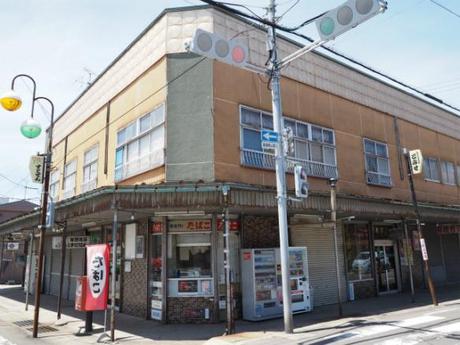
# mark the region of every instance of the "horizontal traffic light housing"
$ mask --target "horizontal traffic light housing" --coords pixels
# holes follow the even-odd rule
[[[341,5],[327,12],[315,21],[318,32],[322,41],[332,40],[341,34],[353,28],[374,16],[385,11],[387,7],[386,1],[380,0],[349,0]]]
[[[246,45],[239,40],[235,39],[226,40],[218,35],[201,29],[197,29],[189,46],[189,51],[197,54],[203,56],[221,61],[225,63],[234,65],[242,68],[246,67],[248,60],[248,49]]]

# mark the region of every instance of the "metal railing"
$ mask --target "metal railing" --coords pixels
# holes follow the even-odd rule
[[[115,168],[115,180],[119,181],[159,166],[164,163],[164,148],[147,154],[126,163],[120,166]]]
[[[83,193],[94,189],[97,187],[97,178],[95,178],[86,182],[82,183],[81,188],[81,189]]]
[[[366,175],[368,184],[378,185],[382,186],[391,187],[392,185],[391,176],[371,172],[367,172]]]
[[[306,168],[309,176],[325,178],[338,178],[338,173],[337,166],[323,163],[299,159],[292,157],[288,157],[286,161],[286,171],[293,173],[295,165],[301,165]],[[254,150],[243,149],[241,152],[241,163],[243,166],[247,166],[270,170],[275,170],[275,157],[273,153],[256,151]]]

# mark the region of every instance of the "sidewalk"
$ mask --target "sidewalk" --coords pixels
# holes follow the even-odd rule
[[[285,334],[283,320],[273,320],[260,323],[262,327],[255,331],[249,327],[247,322],[238,322],[236,328],[237,333],[230,336],[219,336],[208,340],[204,345],[256,345],[303,344],[316,338],[327,336],[343,329],[358,327],[363,323],[365,318],[373,316],[377,319],[397,311],[409,314],[414,311],[422,313],[422,312],[434,310],[431,297],[428,291],[418,291],[415,296],[415,302],[411,303],[411,297],[409,293],[393,294],[344,303],[343,308],[343,318],[338,318],[337,305],[318,307],[313,312],[294,316],[294,334]],[[437,289],[438,301],[440,305],[460,305],[460,285],[457,284]]]
[[[222,337],[225,327],[225,323],[200,325],[183,324],[179,325],[164,325],[154,321],[141,319],[117,313],[116,320],[116,343],[169,345],[173,344],[193,345],[202,344],[237,344],[246,343],[263,345],[284,343],[306,336],[301,333],[286,336],[283,331],[283,319],[277,319],[258,322],[236,321],[237,334],[226,337]],[[390,295],[351,302],[344,304],[344,318],[337,320],[337,306],[333,305],[316,308],[313,312],[294,316],[295,327],[305,329],[313,325],[317,328],[335,327],[349,323],[356,318],[419,307],[431,308],[431,300],[429,294],[425,291],[416,293],[416,303],[411,303],[410,294],[400,294]],[[39,332],[39,338],[46,340],[46,344],[63,344],[69,345],[78,344],[96,344],[103,331],[104,316],[102,312],[94,312],[94,334],[90,336],[78,337],[74,335],[84,327],[84,313],[75,311],[72,303],[65,301],[61,320],[56,320],[56,310],[57,300],[55,296],[41,295],[40,325],[53,327],[46,332]],[[24,302],[25,296],[19,287],[4,286],[0,286],[0,318],[4,321],[13,324],[31,337],[30,329],[33,318],[34,305],[29,305],[29,311],[24,310]],[[460,299],[460,285],[437,290],[440,302]]]

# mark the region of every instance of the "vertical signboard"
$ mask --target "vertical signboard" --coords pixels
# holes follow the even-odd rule
[[[109,246],[106,244],[101,244],[97,245],[87,245],[87,277],[86,300],[85,306],[87,311],[98,310],[104,310],[107,308],[107,304],[109,284],[109,271],[110,267],[109,260]]]

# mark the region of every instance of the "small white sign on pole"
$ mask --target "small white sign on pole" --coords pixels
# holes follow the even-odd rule
[[[31,180],[34,182],[39,183],[43,183],[44,175],[45,156],[38,155],[30,157],[29,169],[31,176]]]
[[[422,150],[416,149],[418,150],[413,150],[409,151],[409,157],[413,175],[414,174],[419,174],[422,172],[423,162],[423,157],[421,151]]]
[[[428,255],[426,246],[425,241],[422,237],[420,240],[420,244],[422,253],[422,256],[424,261],[428,261]]]

